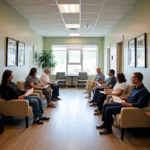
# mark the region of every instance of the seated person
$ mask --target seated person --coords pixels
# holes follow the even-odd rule
[[[105,77],[101,72],[101,68],[97,68],[96,70],[97,74],[94,80],[92,81],[87,81],[86,86],[86,92],[84,93],[88,93],[88,96],[84,97],[86,98],[90,98],[91,96],[91,92],[94,86],[96,86],[96,82],[103,83],[104,83]]]
[[[52,95],[52,99],[55,100],[62,100],[58,97],[59,95],[59,86],[54,82],[56,81],[51,81],[49,77],[49,76],[51,72],[52,71],[48,68],[46,68],[42,74],[40,78],[40,83],[45,86],[46,85],[50,85],[53,90]]]
[[[19,99],[25,99],[29,101],[29,105],[32,106],[33,110],[34,118],[33,123],[38,124],[42,124],[44,123],[40,120],[48,120],[51,118],[43,117],[44,109],[43,111],[42,101],[39,97],[33,96],[27,96],[27,97],[23,95],[19,89],[15,84],[15,83],[12,82],[13,76],[12,71],[10,70],[5,70],[2,76],[2,82],[0,87],[1,89],[1,94],[2,98],[6,100]]]
[[[122,108],[125,107],[133,107],[142,108],[147,106],[149,101],[149,92],[146,88],[142,82],[143,78],[143,77],[142,73],[138,72],[133,73],[133,74],[131,79],[133,84],[135,84],[135,86],[131,92],[130,96],[128,97],[120,97],[120,98],[125,101],[121,103],[117,103],[115,102],[106,104],[103,106],[103,110],[102,121],[104,121],[105,122],[101,125],[99,126],[95,126],[99,129],[103,128],[104,130],[99,134],[108,134],[112,133],[113,115],[119,114],[120,113]]]
[[[30,71],[28,76],[26,77],[24,85],[26,90],[29,89],[33,88],[38,90],[42,90],[42,92],[45,96],[47,101],[47,107],[55,108],[55,106],[52,102],[51,104],[52,99],[51,94],[51,88],[49,87],[44,87],[43,85],[39,84],[38,78],[36,77],[37,71],[37,69],[36,68],[32,68]]]
[[[118,73],[117,76],[117,82],[113,88],[114,89],[106,89],[104,90],[105,94],[100,94],[100,96],[98,100],[98,109],[96,110],[95,111],[94,115],[98,115],[102,114],[102,110],[104,101],[106,98],[107,97],[111,98],[112,97],[111,95],[121,96],[121,95],[125,94],[126,90],[127,90],[127,86],[125,77],[123,73]]]
[[[104,89],[112,89],[116,83],[116,77],[114,76],[115,72],[113,69],[110,69],[108,73],[108,74],[110,77],[106,84],[99,84],[101,85],[97,88],[95,90],[93,98],[89,103],[93,103],[93,104],[89,106],[97,106],[97,101],[100,95],[99,91],[104,91]]]

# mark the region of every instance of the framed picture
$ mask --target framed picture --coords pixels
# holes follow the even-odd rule
[[[146,68],[146,33],[145,33],[141,35],[137,37],[136,38],[136,67],[145,68]]]
[[[22,66],[25,65],[25,43],[23,42],[18,41],[17,44],[17,64],[18,66]]]
[[[34,45],[33,47],[33,64],[36,64],[34,65],[38,64],[38,51],[36,47]]]
[[[16,66],[16,62],[17,58],[16,60],[17,56],[17,41],[11,38],[7,37],[6,40],[6,66]]]
[[[134,39],[132,39],[128,41],[128,63],[130,67],[135,67],[136,61],[135,63],[136,49],[136,40]]]

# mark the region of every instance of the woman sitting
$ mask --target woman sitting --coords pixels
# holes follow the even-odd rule
[[[102,110],[104,101],[106,98],[107,100],[111,98],[112,97],[111,95],[121,96],[121,95],[125,94],[125,93],[127,89],[126,79],[123,73],[118,73],[117,76],[117,82],[113,88],[114,89],[108,89],[104,90],[104,91],[103,95],[102,93],[100,93],[100,97],[98,101],[98,109],[96,110],[95,111],[94,115],[98,115],[102,114]]]
[[[23,94],[15,84],[15,83],[12,82],[13,76],[12,71],[10,70],[5,70],[2,76],[1,91],[1,97],[6,100],[19,99],[25,99],[29,101],[29,105],[32,106],[33,110],[34,118],[33,123],[38,124],[42,124],[44,123],[40,120],[48,120],[51,118],[43,117],[44,109],[43,111],[42,101],[39,97],[33,96],[27,96],[23,95]]]
[[[31,68],[31,69],[28,76],[26,77],[25,84],[24,82],[25,89],[29,89],[33,88],[38,90],[42,90],[42,92],[45,96],[47,101],[47,107],[55,108],[55,106],[52,102],[51,104],[52,99],[51,92],[52,91],[50,87],[44,87],[43,85],[39,84],[39,81],[37,77],[36,78],[37,70],[36,68]]]

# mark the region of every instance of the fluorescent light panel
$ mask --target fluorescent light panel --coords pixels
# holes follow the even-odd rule
[[[66,28],[80,28],[80,24],[66,24]]]
[[[79,36],[79,33],[70,33],[69,36]]]
[[[59,4],[59,6],[61,13],[80,13],[80,5],[78,4]]]

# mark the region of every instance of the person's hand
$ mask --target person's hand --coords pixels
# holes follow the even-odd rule
[[[127,107],[132,107],[132,104],[124,102],[121,102],[122,106]]]
[[[19,99],[24,99],[25,97],[26,96],[22,95],[17,98]]]
[[[125,97],[121,96],[120,99],[125,100],[127,100],[127,97]]]
[[[93,84],[97,82],[95,81],[91,81],[92,84],[93,82]]]
[[[108,95],[112,94],[112,92],[108,90],[107,90],[104,92]]]

